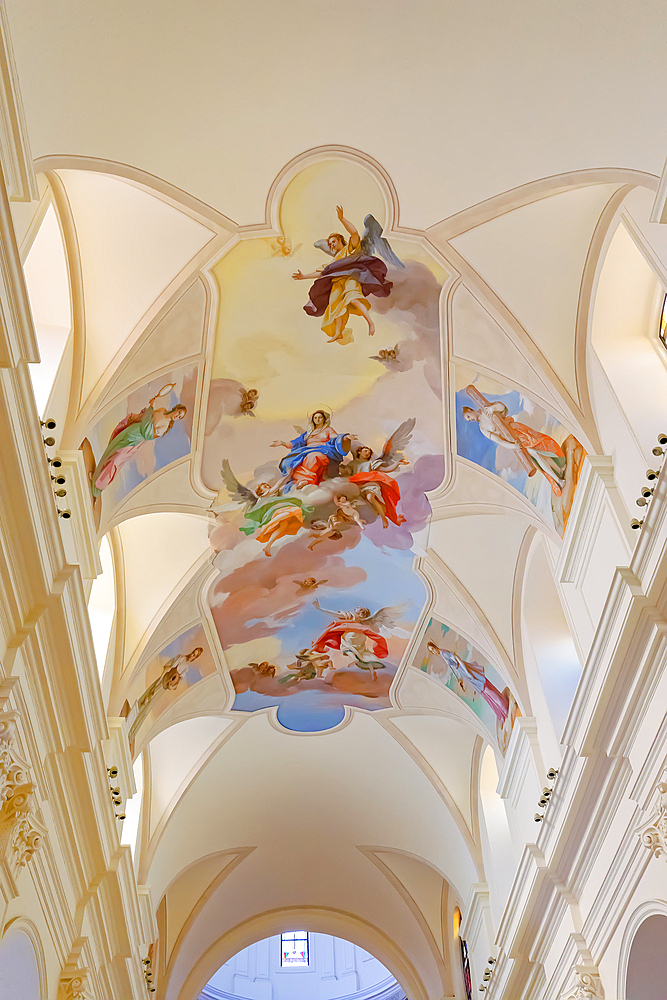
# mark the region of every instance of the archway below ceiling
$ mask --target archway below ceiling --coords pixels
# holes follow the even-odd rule
[[[404,1000],[404,991],[391,973],[371,954],[352,942],[326,934],[301,930],[285,930],[281,934],[264,938],[243,949],[226,962],[211,978],[200,994],[203,1000],[311,1000],[338,1000]]]

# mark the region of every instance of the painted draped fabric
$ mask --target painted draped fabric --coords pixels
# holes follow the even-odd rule
[[[152,406],[148,406],[138,414],[129,414],[118,424],[112,433],[109,443],[98,463],[92,476],[92,494],[99,497],[104,489],[110,485],[119,469],[131,458],[144,442],[156,439],[153,420],[154,410]]]
[[[293,487],[299,488],[306,485],[319,485],[326,474],[330,462],[339,463],[345,459],[344,440],[347,435],[337,434],[330,426],[321,429],[303,433],[290,442],[291,451],[280,461],[280,471],[289,477],[289,481],[283,491],[286,492]]]

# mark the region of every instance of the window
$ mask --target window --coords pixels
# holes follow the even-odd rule
[[[281,936],[281,966],[309,966],[309,951],[308,932],[301,930],[284,933]]]
[[[663,300],[663,302],[660,320],[659,338],[665,348],[667,348],[667,294]]]

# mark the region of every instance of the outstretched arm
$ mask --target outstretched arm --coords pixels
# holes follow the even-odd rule
[[[318,599],[313,600],[313,606],[319,610],[325,613],[334,617],[339,617],[339,612],[329,610],[320,606]]]
[[[337,215],[339,220],[347,231],[351,236],[359,236],[358,231],[355,226],[344,217],[343,210],[342,206],[337,206]]]
[[[298,271],[293,272],[292,276],[294,280],[314,280],[321,276],[318,271],[310,273],[302,273],[299,269]]]

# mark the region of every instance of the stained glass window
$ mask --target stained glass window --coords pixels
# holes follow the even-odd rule
[[[463,975],[466,994],[466,1000],[473,1000],[472,995],[472,989],[471,974],[467,944],[463,938],[459,938],[461,950],[461,954]]]
[[[281,966],[309,966],[309,951],[308,932],[301,930],[288,932],[281,935]]]
[[[660,322],[659,337],[664,347],[667,348],[667,294],[663,301]]]

